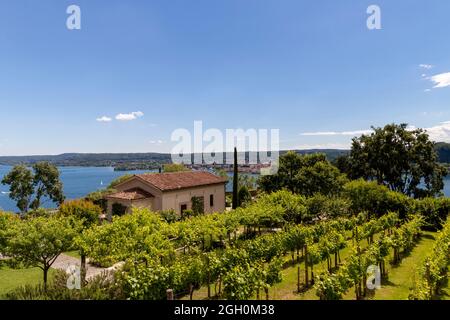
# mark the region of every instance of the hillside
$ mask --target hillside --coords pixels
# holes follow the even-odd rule
[[[55,155],[17,156],[0,156],[0,165],[33,164],[40,161],[48,161],[58,166],[109,166],[124,170],[133,168],[142,169],[157,168],[160,164],[172,162],[170,154],[164,153],[101,153],[97,154],[81,153],[65,153],[67,154]],[[302,154],[324,153],[330,161],[334,161],[337,157],[348,154],[349,150],[329,149],[310,149],[308,150],[296,150],[297,153]],[[439,157],[439,162],[444,163],[450,163],[450,143],[437,143],[436,147]],[[280,151],[281,154],[288,152],[286,151]],[[247,160],[249,156],[247,152],[246,156]]]

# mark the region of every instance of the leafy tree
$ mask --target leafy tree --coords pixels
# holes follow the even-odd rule
[[[40,207],[42,198],[47,197],[54,202],[60,204],[64,201],[63,188],[58,169],[53,165],[47,162],[41,162],[34,164],[32,170],[23,165],[17,165],[2,179],[2,184],[10,186],[10,198],[17,202],[17,206],[21,211],[22,213],[26,213],[30,208],[34,210],[38,209]],[[31,200],[33,196],[33,194],[35,199]]]
[[[239,206],[245,206],[245,204],[251,201],[252,197],[247,187],[244,185],[239,188],[238,196],[239,202]]]
[[[417,198],[437,195],[443,188],[443,178],[447,173],[445,168],[439,164],[433,141],[429,140],[428,134],[423,129],[409,130],[406,124],[390,124],[382,128],[373,128],[374,132],[369,135],[363,135],[353,140],[350,156],[350,177],[355,178],[362,178],[376,181],[380,184],[386,185],[392,190]]]
[[[194,215],[204,214],[204,199],[203,197],[199,197],[195,196],[191,198],[192,212],[193,210]]]
[[[67,218],[53,216],[49,218],[38,217],[33,219],[24,220],[14,226],[14,236],[9,239],[7,246],[7,254],[12,257],[17,262],[21,263],[27,267],[37,267],[43,270],[44,288],[47,288],[48,271],[60,254],[73,248],[73,241],[79,229],[74,227]]]
[[[7,246],[9,238],[13,236],[14,234],[14,229],[15,223],[17,223],[20,221],[17,215],[10,213],[0,212],[0,254],[5,253]]]
[[[304,195],[311,196],[317,193],[321,193],[327,195],[337,194],[341,191],[343,184],[347,182],[346,177],[334,166],[327,160],[325,154],[299,155],[294,152],[289,152],[280,157],[279,162],[280,166],[277,174],[261,177],[259,181],[260,188],[266,192],[272,192],[283,189],[286,189],[294,193],[298,193]]]
[[[390,211],[400,213],[401,218],[405,218],[409,210],[412,199],[401,193],[390,191],[385,185],[380,185],[374,181],[365,181],[361,179],[352,181],[344,185],[342,195],[350,201],[351,211],[356,214],[363,212],[367,212],[370,216],[374,215],[379,216],[383,215]]]
[[[13,167],[11,171],[3,178],[2,183],[4,185],[9,185],[10,191],[9,197],[17,202],[17,206],[21,211],[22,213],[26,213],[28,211],[32,196],[34,192],[33,181],[33,175],[32,171],[23,165],[18,165]]]
[[[62,204],[59,209],[59,215],[75,220],[75,224],[81,224],[81,233],[88,229],[97,224],[98,224],[100,215],[102,214],[102,209],[98,206],[89,201],[83,200],[73,200]],[[81,272],[82,284],[85,285],[86,267],[86,255],[82,247],[80,248],[81,266]]]
[[[98,224],[100,215],[102,214],[102,209],[98,206],[89,201],[83,200],[74,200],[63,203],[60,207],[58,211],[60,215],[65,217],[74,218],[78,220],[82,223],[83,228],[89,228],[94,225]]]
[[[40,162],[33,165],[34,175],[33,183],[35,190],[35,198],[32,203],[31,206],[32,209],[36,209],[40,207],[41,203],[41,197],[47,196],[51,200],[56,203],[60,204],[64,202],[63,186],[60,180],[60,175],[57,167],[53,165],[48,162]]]

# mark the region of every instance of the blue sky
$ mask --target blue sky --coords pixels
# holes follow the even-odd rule
[[[205,128],[253,128],[280,129],[281,148],[347,148],[353,135],[390,122],[405,122],[416,127],[428,128],[433,138],[450,142],[450,18],[450,1],[405,0],[401,1],[329,0],[308,1],[292,0],[198,0],[194,1],[156,0],[143,1],[97,0],[46,1],[2,0],[0,4],[0,155],[53,154],[68,152],[168,152],[173,145],[169,137],[176,128],[193,129],[193,120],[202,120]],[[372,3],[381,7],[382,30],[368,30],[366,9]],[[67,7],[76,3],[81,9],[81,30],[66,29]]]

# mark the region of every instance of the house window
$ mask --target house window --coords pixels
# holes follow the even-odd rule
[[[210,196],[210,207],[213,207],[214,205],[214,196],[212,193]]]
[[[187,204],[183,204],[180,206],[180,210],[181,214],[183,214],[185,210],[186,212],[187,208]]]

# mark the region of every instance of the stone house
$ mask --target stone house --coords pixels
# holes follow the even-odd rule
[[[119,214],[130,213],[133,208],[147,208],[153,211],[173,210],[179,215],[186,210],[192,210],[192,206],[194,198],[203,208],[203,213],[221,212],[225,210],[225,186],[228,179],[219,177],[211,173],[202,171],[187,171],[185,172],[163,173],[155,173],[135,175],[126,180],[115,187],[117,192],[106,196],[107,204],[107,217],[110,221],[113,214],[117,214],[117,210],[121,210]]]

